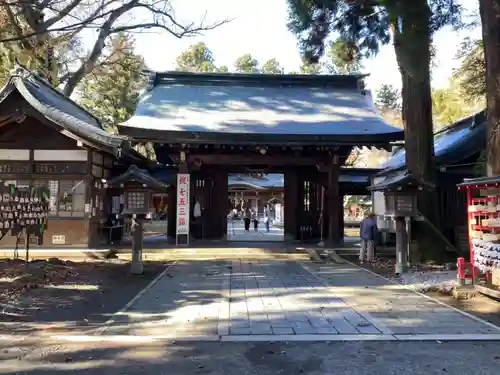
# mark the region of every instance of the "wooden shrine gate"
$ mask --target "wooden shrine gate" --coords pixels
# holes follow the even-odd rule
[[[214,168],[197,170],[190,173],[191,179],[191,235],[196,239],[219,239],[224,237],[227,232],[227,214],[229,209],[228,192],[228,172],[223,168]],[[169,238],[175,238],[176,202],[176,188],[172,187],[169,192],[169,204],[168,213],[169,217],[168,234]],[[194,210],[196,203],[200,205],[201,217],[196,217]]]
[[[321,237],[321,228],[322,186],[319,182],[319,174],[314,168],[288,168],[285,172],[284,194],[285,208],[285,218],[284,223],[286,239],[291,240],[308,241],[319,240]],[[324,205],[325,209],[328,206]]]
[[[284,222],[285,240],[289,240],[305,242],[320,242],[322,233],[325,240],[328,235],[329,209],[327,189],[323,187],[327,179],[314,167],[290,167],[285,170],[284,177]],[[212,166],[191,172],[191,235],[196,239],[224,239],[227,234],[227,217],[231,206],[228,195],[228,170],[223,166]],[[169,218],[168,233],[170,238],[175,238],[176,190],[174,186],[169,192]],[[339,213],[339,224],[343,226],[342,196],[339,201],[335,211]],[[194,207],[198,203],[201,210],[201,217],[194,216]],[[337,230],[342,234],[342,227]],[[323,224],[323,234],[320,228]],[[321,214],[323,206],[323,218]]]

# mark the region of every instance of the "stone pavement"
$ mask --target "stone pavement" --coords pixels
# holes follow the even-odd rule
[[[258,229],[256,232],[253,227],[253,223],[252,222],[249,231],[245,231],[243,222],[239,220],[228,220],[228,233],[227,237],[229,241],[256,242],[280,242],[284,241],[284,232],[283,228],[276,227],[271,225],[269,233],[266,231],[264,221],[259,222]]]
[[[365,339],[395,340],[424,338],[443,339],[448,335],[479,339],[477,335],[486,335],[490,338],[500,339],[500,329],[496,328],[385,280],[362,269],[349,264],[337,265],[279,259],[234,259],[213,261],[205,260],[179,261],[152,287],[136,300],[126,312],[117,315],[101,335],[110,335],[215,341],[292,340],[315,341]]]

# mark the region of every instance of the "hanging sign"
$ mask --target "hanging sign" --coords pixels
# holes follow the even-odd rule
[[[176,227],[176,235],[187,235],[189,240],[189,230],[190,208],[190,174],[177,174],[177,204]]]
[[[17,187],[13,184],[6,186],[0,186],[0,232],[4,234],[10,231],[13,236],[17,235],[21,233],[32,234],[38,236],[42,236],[47,226],[48,213],[49,207],[49,198],[50,192],[48,188],[31,186],[23,187]]]

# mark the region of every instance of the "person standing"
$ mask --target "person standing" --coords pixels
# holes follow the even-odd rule
[[[256,210],[254,209],[252,209],[252,219],[254,226],[254,231],[258,231],[258,215]]]
[[[376,216],[372,213],[368,213],[365,217],[360,224],[360,230],[361,246],[360,250],[359,259],[360,263],[365,263],[365,255],[367,261],[370,262],[374,261],[374,255],[375,241],[377,233],[377,229]]]
[[[270,231],[270,213],[268,205],[266,204],[264,207],[264,219],[265,227],[268,234]]]
[[[250,209],[247,207],[246,206],[243,210],[243,216],[245,231],[249,231],[250,225],[251,216]]]

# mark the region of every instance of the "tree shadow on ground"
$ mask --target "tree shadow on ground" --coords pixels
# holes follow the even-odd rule
[[[145,262],[144,274],[131,277],[129,264],[122,262],[76,262],[62,261],[54,265],[49,265],[45,262],[37,261],[37,270],[33,277],[12,282],[7,280],[0,284],[1,289],[7,292],[1,294],[0,301],[3,312],[0,316],[0,334],[17,334],[31,332],[48,328],[61,330],[75,328],[91,327],[103,323],[122,307],[162,271],[169,264],[164,262]]]

